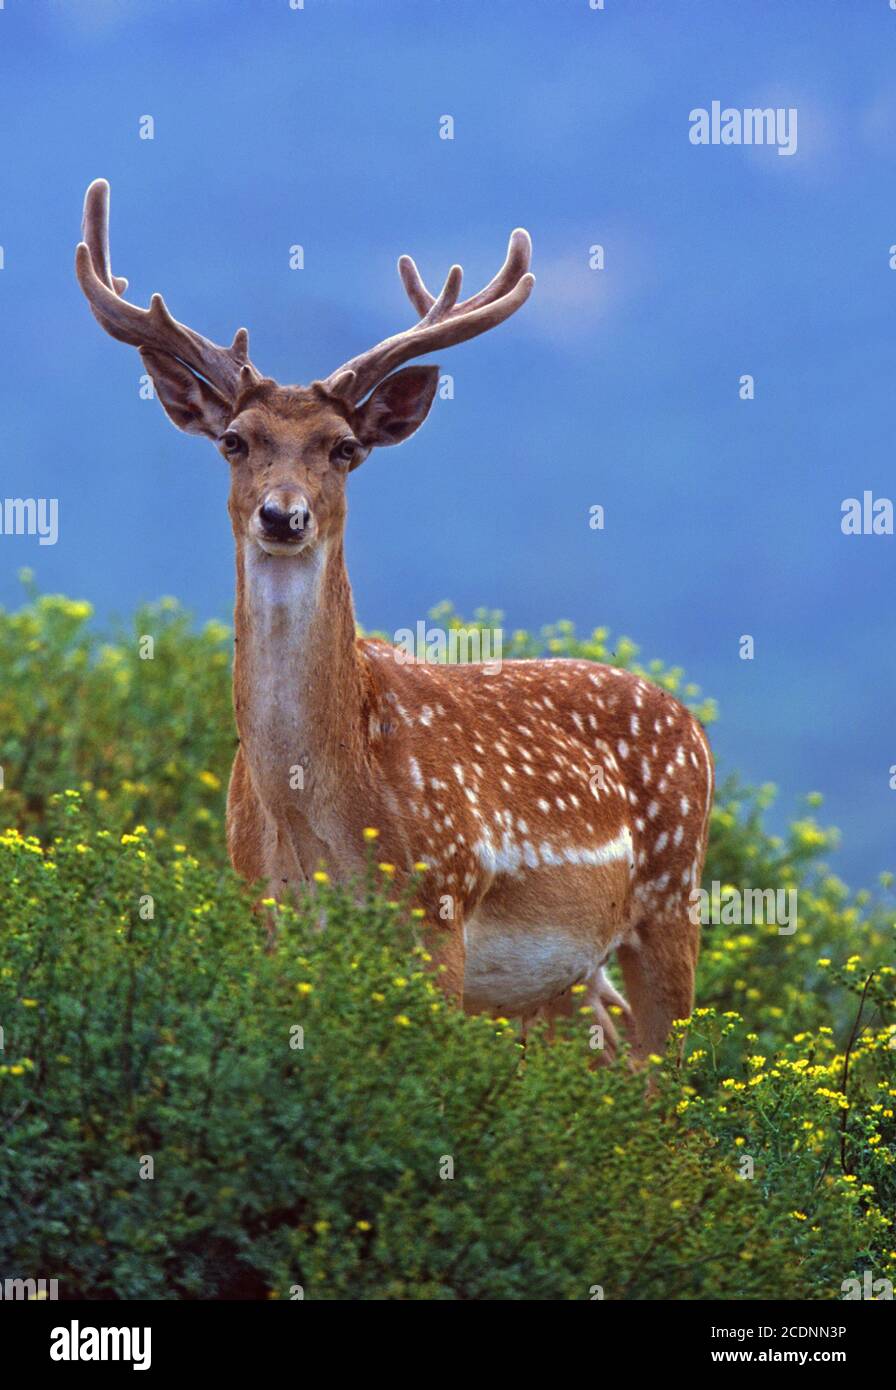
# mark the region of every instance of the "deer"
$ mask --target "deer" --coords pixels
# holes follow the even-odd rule
[[[227,847],[235,872],[279,898],[315,889],[315,874],[349,884],[363,876],[373,841],[396,884],[410,885],[423,918],[433,970],[447,998],[465,1010],[533,1022],[583,1010],[603,1033],[605,1057],[611,1061],[620,1042],[614,1019],[627,1031],[634,1065],[663,1050],[675,1021],[692,1013],[700,931],[691,905],[701,879],[714,786],[714,764],[707,738],[697,718],[666,690],[633,672],[587,660],[556,658],[448,665],[410,659],[385,641],[358,636],[344,550],[348,477],[376,449],[406,442],[424,422],[436,395],[440,367],[415,360],[486,333],[516,314],[532,292],[531,239],[521,228],[511,234],[504,263],[487,286],[461,302],[462,268],[452,265],[438,295],[429,292],[412,258],[401,256],[397,270],[417,320],[307,386],[279,384],[252,365],[245,328],[224,348],[175,320],[158,293],[144,310],[123,298],[128,281],[112,273],[109,248],[109,184],[96,179],[87,191],[75,272],[93,315],[111,337],[137,348],[168,418],[182,431],[211,439],[230,468],[229,512],[235,544],[233,703],[238,742],[227,796]],[[605,973],[614,954],[623,978],[624,997]]]

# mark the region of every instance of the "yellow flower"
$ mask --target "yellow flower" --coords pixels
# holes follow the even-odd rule
[[[379,837],[379,830],[373,827],[365,827],[363,831],[363,837],[366,841],[371,842],[375,840]]]
[[[325,1220],[316,1221],[313,1226],[314,1231],[318,1234],[325,1234],[330,1228],[330,1223]]]
[[[425,909],[417,907],[411,910],[411,916],[417,919],[421,919],[425,917]]]
[[[18,1064],[10,1066],[9,1070],[11,1074],[16,1076],[23,1075],[25,1070],[24,1066]]]
[[[330,882],[330,877],[327,872],[321,870],[314,872],[313,877],[314,881],[320,884],[326,884]]]
[[[381,862],[378,866],[381,872],[388,877],[392,877],[395,872],[395,865],[387,862]]]
[[[205,786],[216,791],[220,789],[221,785],[220,779],[211,771],[203,770],[198,773],[198,780]]]
[[[394,1022],[398,1025],[404,1027],[411,1027],[411,1020],[404,1014],[395,1015]]]
[[[308,982],[299,982],[296,987],[297,991],[300,995],[306,996],[313,992],[313,985]]]
[[[807,1218],[806,1214],[798,1210],[794,1210],[789,1214],[795,1219],[801,1221],[805,1221]]]
[[[817,965],[822,968],[830,966],[831,962],[830,958],[826,958],[822,957],[817,960]]]
[[[428,870],[429,866],[426,862],[422,861],[418,861],[414,863],[414,870],[422,873]]]
[[[572,986],[570,992],[573,994],[580,994],[584,992],[586,988],[585,984],[579,983]]]
[[[359,1220],[356,1224],[357,1229],[361,1231],[368,1231],[372,1229],[371,1223],[365,1220]]]
[[[38,1000],[31,998],[23,998],[21,1001],[22,1005],[27,1008],[33,1008],[38,1006]]]

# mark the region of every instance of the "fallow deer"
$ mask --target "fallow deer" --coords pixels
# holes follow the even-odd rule
[[[405,362],[482,334],[510,317],[531,294],[530,240],[522,229],[512,233],[505,263],[487,287],[460,303],[461,268],[453,265],[438,296],[430,295],[411,258],[401,257],[398,271],[419,321],[307,386],[283,386],[261,375],[249,360],[247,331],[240,329],[227,349],[173,320],[159,294],[144,311],[122,298],[128,282],[112,274],[108,242],[109,184],[99,179],[88,190],[75,270],[92,312],[109,335],[137,347],[166,413],[179,429],[212,438],[231,467],[229,509],[236,546],[234,705],[239,741],[228,794],[228,847],[235,870],[280,896],[310,882],[317,870],[348,881],[365,868],[365,826],[379,830],[378,853],[406,882],[417,860],[429,865],[419,889],[444,989],[467,1009],[529,1018],[589,1004],[612,1050],[617,1039],[607,1006],[621,1010],[637,1059],[663,1048],[673,1020],[691,1011],[700,928],[691,921],[690,894],[700,883],[713,789],[713,762],[705,735],[694,716],[666,692],[635,674],[583,660],[553,659],[445,666],[400,660],[385,642],[358,638],[344,555],[347,477],[375,447],[399,444],[413,434],[427,415],[437,387],[438,367]],[[616,951],[630,1003],[612,988],[603,968]]]

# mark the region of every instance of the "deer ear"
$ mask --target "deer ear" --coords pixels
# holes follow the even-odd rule
[[[369,448],[400,443],[414,433],[424,421],[430,409],[438,383],[439,371],[438,366],[412,366],[396,372],[384,380],[357,410],[357,429],[360,441]]]
[[[173,356],[142,347],[140,356],[153,381],[158,396],[170,420],[181,430],[218,440],[232,417],[232,407],[218,392]]]

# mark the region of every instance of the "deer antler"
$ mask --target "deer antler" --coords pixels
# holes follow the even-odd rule
[[[460,343],[485,332],[503,322],[526,301],[534,284],[534,276],[528,271],[531,255],[531,241],[525,229],[515,229],[510,236],[506,259],[499,272],[486,287],[458,305],[463,272],[459,265],[452,266],[437,298],[428,291],[413,260],[408,255],[399,258],[398,269],[405,289],[421,320],[416,325],[383,341],[347,362],[327,378],[324,384],[328,389],[357,403],[387,374],[408,360],[440,348]]]
[[[176,358],[204,379],[227,400],[233,402],[241,388],[261,378],[248,358],[248,332],[244,327],[238,330],[229,349],[216,345],[173,318],[160,294],[153,294],[149,310],[141,309],[122,298],[129,281],[111,273],[108,230],[110,189],[106,179],[97,179],[89,186],[85,199],[83,221],[83,240],[76,249],[76,274],[93,314],[104,329],[114,338],[142,349],[154,349]]]

